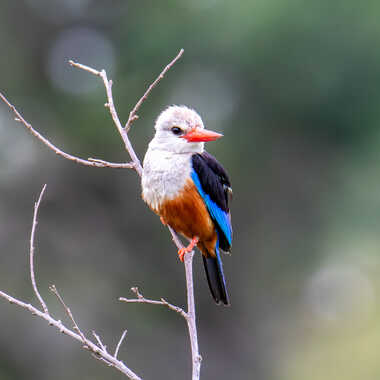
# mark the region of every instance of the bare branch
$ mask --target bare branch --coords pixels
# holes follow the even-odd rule
[[[103,351],[107,352],[107,348],[102,342],[99,336],[99,334],[98,336],[94,330],[93,329],[92,333],[100,347],[101,347]]]
[[[164,69],[155,80],[148,88],[144,94],[136,104],[130,113],[128,120],[124,128],[122,126],[114,104],[112,90],[112,80],[109,81],[105,70],[99,71],[85,65],[70,60],[69,64],[74,67],[81,69],[102,78],[106,90],[107,98],[107,102],[105,105],[109,110],[112,118],[117,129],[124,143],[125,147],[131,158],[135,169],[140,176],[142,175],[142,166],[131,144],[128,136],[128,132],[132,123],[139,117],[136,113],[144,101],[145,101],[152,90],[159,82],[169,70],[183,54],[184,50],[182,48],[177,55]]]
[[[198,339],[196,321],[196,316],[193,279],[192,265],[193,261],[194,251],[192,251],[185,254],[184,258],[187,293],[187,299],[188,309],[186,315],[186,320],[188,327],[189,335],[191,346],[193,367],[192,372],[192,380],[198,380],[200,377],[200,370],[202,358],[199,352]],[[169,226],[167,226],[172,236],[172,240],[177,247],[179,249],[183,248],[183,245],[175,231]]]
[[[135,164],[133,162],[125,163],[113,163],[99,159],[89,157],[88,160],[88,161],[100,164],[101,165],[103,165],[99,167],[119,168],[125,169],[128,168],[132,169],[135,168]]]
[[[192,380],[199,380],[200,376],[200,370],[202,358],[199,352],[196,319],[195,302],[194,297],[193,276],[192,265],[193,261],[194,251],[190,252],[185,254],[184,260],[185,262],[185,270],[187,289],[187,297],[188,309],[187,313],[188,317],[186,320],[187,322],[190,340],[191,344],[192,358],[193,367],[192,368]]]
[[[60,320],[56,320],[46,313],[41,311],[29,304],[23,302],[1,291],[0,292],[0,296],[8,301],[12,304],[15,304],[29,311],[33,314],[45,320],[52,326],[56,327],[60,332],[69,336],[83,343],[83,339],[80,335],[64,326]],[[111,364],[115,368],[124,374],[132,380],[141,380],[141,378],[126,366],[123,362],[116,359],[110,354],[89,340],[85,339],[85,344],[84,348],[95,354],[96,358],[102,358],[105,362]]]
[[[100,77],[103,81],[106,90],[107,102],[105,105],[109,110],[112,118],[117,129],[131,158],[132,162],[126,163],[112,163],[98,159],[90,158],[86,160],[67,154],[56,147],[40,134],[32,128],[31,124],[25,121],[22,116],[8,100],[0,92],[0,97],[11,109],[16,116],[16,120],[22,123],[32,134],[43,142],[57,154],[75,162],[88,166],[120,168],[134,168],[140,177],[142,174],[142,166],[131,144],[128,136],[128,132],[133,122],[138,119],[137,112],[152,90],[182,55],[184,51],[182,48],[177,55],[164,69],[156,79],[147,89],[143,95],[129,114],[128,120],[124,128],[123,128],[114,105],[112,90],[112,81],[108,79],[105,70],[99,71],[92,68],[73,61],[69,61],[70,65],[83,70]],[[187,313],[182,309],[169,303],[165,300],[158,301],[146,299],[136,290],[137,299],[133,299],[119,298],[125,302],[131,302],[157,304],[166,306],[170,309],[176,311],[186,319],[188,327],[191,344],[193,367],[192,380],[198,380],[200,375],[201,356],[199,355],[197,335],[192,268],[192,263],[194,251],[185,254],[185,267],[187,291],[187,297],[188,309]],[[120,370],[109,358],[104,355],[109,355],[97,335],[93,333],[100,347],[98,347],[86,339],[83,334],[79,335],[72,332],[77,340],[80,340],[85,343],[98,359],[116,367]],[[168,226],[174,243],[180,250],[184,246],[173,229]],[[117,353],[125,334],[123,334],[118,344],[115,354]],[[103,353],[102,355],[98,356],[99,352],[95,351],[91,348],[91,344]],[[12,302],[14,300],[6,298],[9,297],[1,292],[0,295]],[[74,324],[74,328],[79,329],[71,315],[70,317]],[[63,302],[62,303],[70,316],[71,312]],[[132,373],[135,377],[128,376],[133,379],[138,379],[137,375]],[[46,312],[43,318],[51,318]],[[57,321],[58,326],[62,326],[61,322]],[[29,310],[34,307],[27,305]],[[21,307],[20,301],[16,300]]]
[[[71,66],[76,67],[85,71],[87,71],[92,74],[97,76],[101,76],[101,72],[88,66],[72,61],[74,60],[70,60],[68,61]]]
[[[137,103],[131,112],[130,112],[128,120],[125,126],[125,129],[127,133],[130,129],[133,122],[138,119],[137,111],[141,106],[144,101],[145,101],[152,90],[164,77],[164,76],[179,59],[180,59],[184,52],[184,49],[181,49],[177,55],[163,70],[155,80],[152,84],[150,84],[148,88],[144,94]]]
[[[126,166],[126,164],[110,163],[106,161],[101,162],[95,161],[86,160],[72,155],[64,152],[57,147],[42,135],[34,129],[30,123],[26,121],[20,113],[8,100],[0,91],[0,98],[12,111],[16,116],[15,120],[22,123],[30,132],[34,136],[41,141],[58,155],[82,165],[102,168],[106,167],[117,168],[128,168],[131,166]]]
[[[164,76],[167,72],[183,54],[184,50],[182,48],[177,55],[164,69],[152,84],[151,84],[130,113],[125,128],[123,128],[115,108],[112,93],[112,81],[108,79],[105,70],[99,71],[88,66],[69,60],[70,65],[88,72],[102,78],[106,91],[108,101],[105,105],[109,110],[113,120],[123,140],[125,147],[131,158],[133,163],[113,163],[97,159],[90,159],[86,160],[67,153],[61,150],[33,128],[31,124],[25,120],[21,114],[8,100],[0,91],[0,98],[12,111],[16,115],[15,120],[22,123],[30,132],[33,135],[41,141],[58,155],[75,162],[87,166],[105,168],[103,167],[118,168],[134,168],[141,177],[142,171],[142,166],[132,146],[128,137],[128,132],[133,121],[139,117],[136,114],[137,111],[153,89]]]
[[[161,301],[146,299],[139,291],[137,287],[132,287],[131,291],[136,294],[137,298],[131,299],[120,297],[119,300],[128,303],[143,303],[157,305],[164,305],[180,314],[185,318],[188,328],[191,347],[193,368],[192,369],[192,380],[200,380],[200,370],[202,358],[199,352],[197,332],[196,321],[196,316],[194,296],[192,266],[194,251],[192,251],[184,255],[187,295],[188,310],[187,313],[181,308],[167,302],[165,299],[161,298]],[[173,240],[179,249],[183,247],[182,243],[172,228],[169,225],[169,229],[172,235]]]
[[[71,311],[64,302],[61,296],[54,285],[49,288],[57,297],[63,306],[74,326],[73,331],[64,326],[60,320],[56,320],[50,316],[48,309],[40,294],[37,289],[34,270],[34,238],[36,229],[38,212],[42,198],[46,189],[46,185],[44,185],[41,191],[38,199],[34,206],[33,222],[30,243],[30,271],[32,286],[35,293],[44,311],[41,311],[31,305],[23,302],[1,291],[0,292],[0,297],[8,300],[11,304],[15,304],[46,320],[51,325],[56,327],[61,332],[83,343],[83,347],[93,353],[96,358],[101,360],[117,369],[133,380],[141,380],[141,378],[128,368],[124,363],[108,353],[105,346],[101,342],[99,337],[94,333],[93,333],[99,345],[98,346],[88,339],[85,336],[76,322]]]
[[[187,290],[187,299],[188,309],[186,313],[188,317],[186,319],[188,327],[190,342],[191,342],[192,360],[193,364],[192,375],[192,380],[198,380],[200,377],[200,370],[202,358],[199,352],[198,339],[196,321],[196,315],[194,294],[193,279],[192,265],[193,261],[194,251],[185,254],[184,259],[185,267],[185,271]],[[170,232],[172,236],[173,241],[180,250],[183,246],[180,240],[174,230],[169,226],[168,227]]]
[[[190,317],[189,316],[183,309],[168,302],[163,298],[161,298],[161,300],[162,304],[166,306],[170,309],[178,313],[183,316],[186,320]]]
[[[184,247],[181,241],[175,231],[168,225],[167,226],[172,236],[172,239],[174,243],[177,247],[179,249],[185,248]]]
[[[114,354],[114,358],[117,359],[118,353],[122,343],[125,338],[127,331],[128,330],[124,330],[118,343],[115,350]]]
[[[121,297],[120,296],[119,301],[125,302],[128,303],[142,303],[158,305],[163,305],[174,311],[175,311],[180,314],[187,320],[188,316],[186,312],[181,308],[177,306],[171,304],[164,299],[162,297],[160,301],[155,300],[147,299],[140,293],[137,287],[133,287],[132,286],[131,291],[136,294],[137,298],[136,299],[132,299]]]
[[[102,78],[106,91],[107,98],[107,102],[105,105],[109,110],[112,118],[117,129],[124,143],[125,147],[131,158],[134,164],[134,168],[141,177],[142,173],[142,167],[140,161],[137,156],[131,144],[127,133],[125,129],[123,128],[114,105],[112,90],[112,81],[108,79],[107,75],[105,70],[98,71],[89,67],[76,62],[70,60],[69,63],[72,66],[86,71],[94,75],[99,76]]]
[[[30,239],[30,250],[29,254],[30,258],[30,274],[32,285],[34,292],[40,303],[45,313],[49,314],[48,309],[38,290],[36,283],[34,269],[34,240],[35,232],[37,224],[37,217],[40,204],[47,185],[45,184],[42,189],[39,196],[38,201],[34,205],[34,211],[32,227]]]
[[[62,305],[66,312],[69,317],[73,323],[74,329],[81,337],[84,344],[87,340],[86,337],[80,329],[75,320],[71,311],[67,306],[63,300],[63,299],[56,288],[55,285],[51,285],[49,288],[56,296]]]

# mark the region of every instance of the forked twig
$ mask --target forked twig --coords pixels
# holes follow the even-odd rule
[[[97,339],[99,346],[87,339],[76,323],[70,310],[64,302],[54,285],[51,286],[51,291],[55,294],[62,304],[66,312],[74,325],[74,331],[64,326],[62,322],[51,317],[49,313],[46,305],[39,293],[36,286],[33,260],[34,254],[34,238],[37,221],[38,212],[42,198],[46,188],[45,184],[35,205],[32,228],[31,241],[31,246],[33,249],[30,249],[30,272],[32,280],[32,286],[42,306],[43,311],[41,311],[30,304],[27,304],[1,291],[0,292],[0,297],[8,300],[11,304],[15,304],[25,309],[47,321],[52,326],[56,327],[60,332],[69,336],[83,343],[83,348],[91,352],[96,358],[105,362],[106,364],[115,368],[124,374],[132,380],[141,380],[141,378],[131,370],[121,361],[107,352],[106,347]]]
[[[133,168],[141,177],[142,173],[142,166],[129,140],[128,133],[133,122],[138,119],[137,112],[152,90],[184,53],[182,48],[177,55],[162,71],[147,89],[129,114],[128,121],[123,128],[114,105],[112,90],[112,81],[108,79],[105,70],[98,71],[92,68],[70,60],[70,65],[100,77],[103,81],[106,90],[107,100],[106,106],[131,158],[132,162],[126,163],[113,163],[98,159],[91,158],[85,160],[64,152],[58,148],[34,129],[31,124],[27,122],[12,104],[0,92],[0,97],[16,116],[15,120],[20,122],[36,137],[57,154],[67,159],[87,166],[119,168]],[[27,309],[45,319],[65,333],[84,343],[86,348],[93,352],[98,359],[105,361],[108,365],[112,365],[132,379],[139,379],[139,377],[131,371],[121,362],[116,359],[117,354],[121,344],[125,337],[124,332],[115,350],[115,357],[109,354],[98,336],[93,332],[99,347],[87,339],[76,324],[73,316],[54,287],[54,292],[61,301],[74,324],[74,329],[79,332],[79,335],[64,327],[60,321],[56,321],[50,317],[45,304],[39,294],[34,282],[33,286],[43,308],[44,313],[0,291],[0,296]],[[185,254],[185,265],[188,312],[162,299],[158,301],[146,299],[136,290],[137,299],[120,299],[125,302],[132,302],[147,303],[166,306],[182,315],[187,323],[190,337],[193,367],[192,380],[198,380],[200,376],[201,357],[199,354],[197,334],[193,284],[192,265],[194,251]],[[168,227],[174,243],[180,249],[184,247],[173,229]],[[33,268],[30,269],[34,276]]]
[[[105,70],[98,71],[88,66],[69,60],[69,64],[74,67],[78,68],[100,77],[103,81],[106,90],[107,102],[105,105],[109,110],[115,125],[123,141],[126,149],[130,156],[135,166],[134,168],[141,177],[142,173],[142,166],[129,140],[128,133],[133,122],[138,119],[137,111],[141,107],[142,103],[146,100],[152,90],[164,76],[167,72],[180,58],[183,54],[185,50],[181,49],[177,55],[162,71],[152,84],[148,88],[136,104],[130,113],[125,127],[123,128],[114,105],[112,90],[113,81],[108,79],[108,78]]]
[[[113,120],[124,142],[126,149],[135,165],[135,169],[140,176],[142,175],[142,169],[141,164],[135,153],[128,136],[128,132],[133,122],[138,118],[136,113],[143,102],[148,96],[151,91],[158,83],[162,79],[166,73],[184,53],[182,48],[177,55],[163,70],[152,84],[148,88],[130,113],[125,128],[122,127],[114,105],[112,94],[112,81],[108,80],[105,70],[97,71],[90,67],[72,61],[68,61],[71,65],[84,70],[101,77],[106,89],[108,103],[105,104],[109,109]],[[196,316],[194,295],[193,282],[192,266],[194,251],[185,254],[185,269],[187,292],[187,299],[188,309],[187,313],[180,309],[186,316],[185,318],[188,326],[192,355],[193,368],[192,379],[197,380],[200,378],[201,357],[199,352],[196,323]],[[174,310],[178,306],[170,305],[164,300],[159,301],[151,300],[142,301],[138,298],[135,302],[156,304],[161,305],[165,305]],[[174,243],[178,249],[183,248],[183,245],[173,229],[168,225]],[[123,302],[133,302],[123,298]]]

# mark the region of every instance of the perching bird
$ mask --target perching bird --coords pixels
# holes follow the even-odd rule
[[[205,129],[201,118],[195,111],[184,106],[171,106],[160,114],[155,124],[156,133],[151,142],[144,158],[142,180],[142,197],[152,210],[160,216],[162,222],[170,226],[177,232],[191,240],[189,246],[178,251],[179,256],[182,262],[186,252],[190,252],[196,245],[202,253],[205,270],[210,290],[215,302],[229,305],[229,298],[227,292],[220,254],[220,250],[230,252],[232,237],[231,219],[228,205],[230,196],[232,192],[229,179],[224,169],[212,155],[204,151],[204,142],[216,140],[223,135]]]

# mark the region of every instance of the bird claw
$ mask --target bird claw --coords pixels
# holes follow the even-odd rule
[[[199,238],[198,237],[194,237],[191,241],[189,245],[186,247],[179,249],[178,254],[179,258],[181,262],[184,262],[184,255],[187,253],[191,252],[194,248],[195,245],[199,242]]]
[[[178,255],[181,262],[184,262],[184,257],[185,253],[189,252],[185,249],[187,248],[181,248],[180,250],[179,248]]]

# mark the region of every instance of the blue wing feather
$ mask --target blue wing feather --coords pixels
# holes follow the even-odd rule
[[[219,239],[218,239],[216,244],[215,251],[217,260],[220,270],[220,272],[224,287],[226,296],[227,300],[228,298],[228,297],[226,289],[226,283],[223,270],[223,266],[222,261],[220,256],[219,247]]]
[[[230,218],[228,213],[224,211],[211,199],[209,194],[205,193],[203,189],[198,175],[194,169],[193,169],[191,173],[191,177],[206,205],[211,217],[217,224],[220,230],[222,231],[231,246],[232,240],[232,227],[230,222]]]

